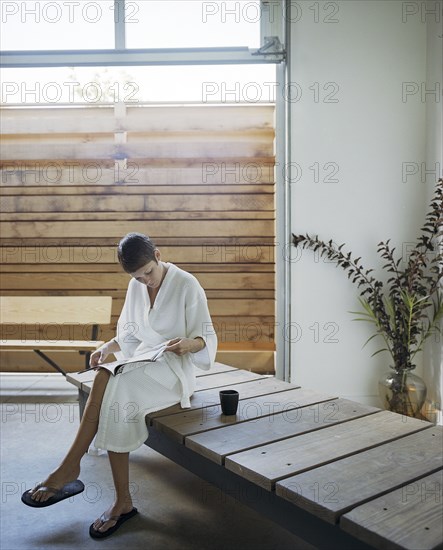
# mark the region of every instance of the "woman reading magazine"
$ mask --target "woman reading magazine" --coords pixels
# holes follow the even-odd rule
[[[194,366],[208,370],[214,363],[217,344],[204,291],[194,276],[169,263],[162,262],[160,252],[147,236],[137,233],[129,233],[118,244],[118,258],[123,269],[131,275],[124,305],[118,323],[116,337],[104,344],[91,355],[90,366],[98,371],[75,440],[59,467],[34,488],[23,493],[22,502],[34,507],[48,506],[85,490],[82,482],[78,479],[81,459],[95,437],[95,446],[108,451],[116,494],[115,502],[89,527],[92,538],[103,538],[115,532],[122,523],[136,514],[138,510],[133,507],[129,487],[129,452],[141,446],[148,437],[145,414],[180,403],[183,408],[190,407],[190,399],[195,387]],[[122,363],[113,374],[101,365],[111,353]],[[164,350],[155,361],[136,360],[159,347]]]

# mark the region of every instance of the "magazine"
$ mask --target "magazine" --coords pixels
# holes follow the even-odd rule
[[[99,363],[96,367],[92,367],[79,372],[78,374],[83,372],[87,372],[99,368],[104,368],[110,371],[114,376],[118,368],[123,365],[142,361],[147,362],[154,362],[162,356],[164,351],[168,344],[166,342],[159,345],[144,353],[127,359],[117,360],[112,362],[104,363]]]

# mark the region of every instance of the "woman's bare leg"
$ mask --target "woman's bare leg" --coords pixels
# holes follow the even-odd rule
[[[43,486],[51,487],[59,489],[69,482],[78,478],[80,471],[80,463],[81,459],[87,451],[97,431],[101,406],[104,394],[110,374],[106,369],[99,369],[96,375],[91,392],[89,396],[77,434],[68,452],[57,469],[50,474],[47,479],[43,482]],[[51,497],[53,493],[37,489],[33,489],[32,494],[33,500],[42,502]]]
[[[133,507],[132,500],[129,489],[129,452],[119,453],[108,451],[115,489],[115,500],[112,506],[104,513],[105,519],[114,516],[118,516],[131,511]],[[116,524],[116,520],[103,521],[97,518],[93,525],[95,530],[105,532]]]

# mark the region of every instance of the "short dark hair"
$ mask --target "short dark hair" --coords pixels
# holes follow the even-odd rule
[[[153,260],[157,262],[155,255],[156,246],[150,238],[144,234],[132,232],[122,238],[118,245],[118,259],[124,270],[128,273],[133,273]]]

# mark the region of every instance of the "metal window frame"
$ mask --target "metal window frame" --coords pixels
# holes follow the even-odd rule
[[[91,66],[106,66],[189,65],[244,64],[282,63],[285,58],[285,53],[278,36],[265,36],[269,33],[276,34],[277,25],[261,25],[263,44],[260,49],[252,49],[245,47],[187,48],[130,49],[126,48],[126,30],[125,19],[122,15],[125,11],[125,0],[114,0],[114,49],[64,50],[14,50],[0,52],[0,63],[3,68],[20,68],[74,66],[78,67]],[[273,4],[282,1],[282,13],[286,0],[272,0]],[[266,7],[270,0],[261,0]]]
[[[289,56],[290,52],[290,20],[284,10],[290,10],[290,5],[283,0],[282,21],[282,36],[286,49],[285,61],[276,67],[277,88],[280,92],[276,99],[276,144],[276,170],[275,174],[276,190],[276,235],[275,256],[276,278],[276,322],[275,333],[276,357],[275,362],[276,378],[289,382],[291,378],[291,343],[289,338],[291,323],[291,284],[290,243],[292,222],[291,211],[290,163],[291,151],[290,131],[291,111],[291,105],[285,98],[284,91],[291,80]]]
[[[78,67],[91,66],[110,66],[189,65],[243,64],[281,63],[284,59],[284,53],[258,53],[245,47],[237,48],[201,48],[175,49],[143,49],[99,50],[48,50],[4,51],[0,53],[0,63],[3,68],[21,68],[74,66]]]

